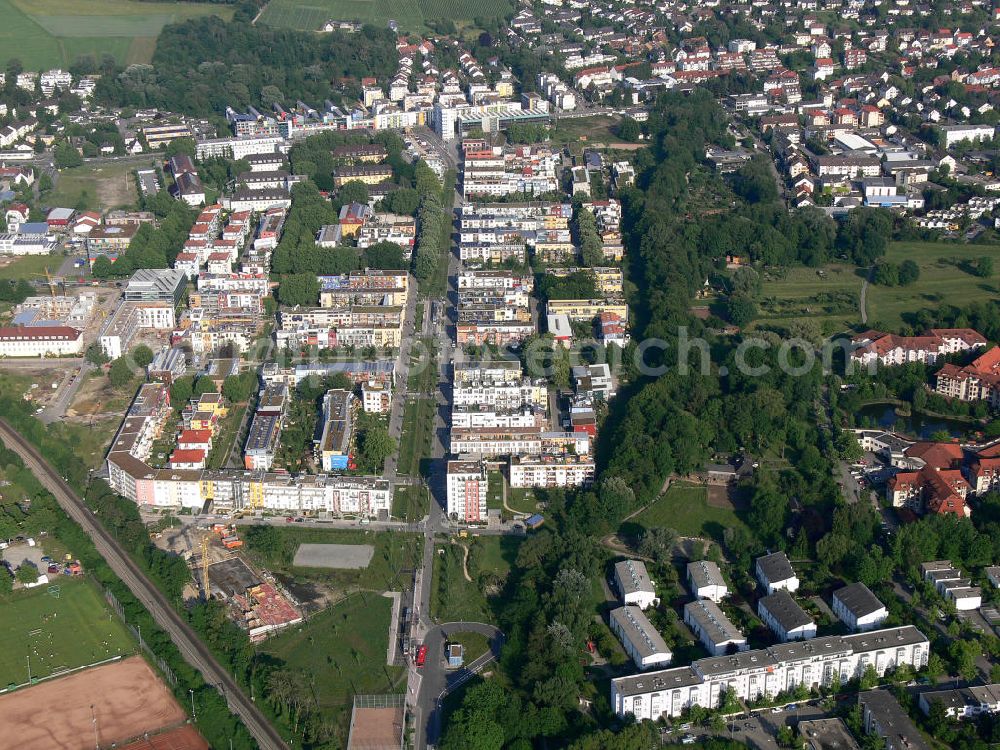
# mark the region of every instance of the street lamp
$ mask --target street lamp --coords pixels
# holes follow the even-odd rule
[[[189,688],[189,693],[191,700],[192,714],[192,718],[196,719],[196,714],[194,698],[194,690]]]

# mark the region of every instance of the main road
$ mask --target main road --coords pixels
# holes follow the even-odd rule
[[[288,747],[280,734],[270,724],[254,703],[246,696],[233,678],[219,663],[190,627],[173,608],[169,602],[98,520],[62,477],[30,443],[21,436],[4,420],[0,418],[0,441],[19,455],[27,466],[55,498],[61,507],[92,539],[98,551],[113,570],[171,638],[187,662],[201,673],[206,682],[222,690],[230,708],[243,722],[260,747],[266,750],[277,750]]]

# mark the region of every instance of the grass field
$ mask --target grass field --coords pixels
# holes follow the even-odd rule
[[[870,285],[867,295],[869,325],[879,324],[894,329],[907,322],[905,314],[915,312],[922,308],[937,308],[940,304],[965,305],[973,302],[1000,298],[1000,264],[997,260],[1000,247],[994,246],[945,243],[897,242],[891,244],[886,259],[897,264],[908,259],[915,261],[920,268],[920,276],[917,282],[907,287],[889,287]],[[991,278],[981,278],[972,274],[970,265],[983,256],[993,257],[995,269]]]
[[[673,529],[683,536],[702,537],[722,542],[724,529],[732,527],[745,526],[732,506],[724,507],[709,504],[707,489],[704,485],[675,481],[664,495],[624,525],[621,531],[631,534],[636,531],[635,526],[646,528],[661,526]]]
[[[0,28],[0,50],[9,50],[19,58],[27,70],[42,70],[53,67],[68,67],[83,55],[92,55],[99,61],[104,54],[112,54],[119,63],[149,62],[155,47],[155,40],[163,26],[190,18],[216,14],[227,19],[232,17],[234,8],[212,4],[169,2],[140,2],[136,0],[0,0],[0,17],[5,21]]]
[[[38,255],[33,256],[7,257],[0,259],[0,279],[4,280],[24,278],[30,282],[44,276],[46,267],[54,274],[62,264],[64,259],[62,255]]]
[[[136,203],[138,195],[133,175],[135,170],[151,165],[156,161],[151,158],[149,162],[105,163],[86,164],[82,166],[63,170],[59,173],[57,183],[51,192],[44,197],[46,204],[74,208],[79,205],[91,210],[125,207]]]
[[[328,20],[349,20],[372,24],[382,27],[391,19],[398,23],[401,31],[423,31],[427,29],[425,23],[426,19],[449,18],[455,21],[470,20],[479,17],[500,17],[512,14],[512,4],[506,0],[458,0],[457,4],[446,0],[404,0],[397,2],[390,0],[271,0],[258,22],[273,26],[293,28],[303,30],[317,30]]]
[[[430,454],[434,420],[435,399],[429,398],[417,398],[404,404],[404,410],[399,450],[398,473],[405,476],[421,476],[421,462]]]
[[[391,614],[391,600],[374,594],[353,597],[321,612],[304,623],[266,641],[260,649],[261,653],[281,662],[281,668],[302,675],[319,707],[338,729],[343,742],[333,746],[345,746],[350,710],[353,694],[378,694],[400,692],[406,682],[400,681],[404,668],[385,665]]]
[[[409,522],[419,522],[429,511],[429,501],[427,488],[421,487],[397,487],[393,493],[393,503],[392,514],[394,518],[405,520]]]
[[[859,298],[863,277],[854,266],[843,264],[832,264],[821,269],[800,267],[786,269],[783,276],[777,277],[770,269],[764,276],[758,323],[765,322],[780,324],[807,317],[821,326],[839,330],[860,321]]]
[[[391,531],[377,532],[347,530],[290,528],[277,527],[283,545],[279,559],[262,557],[252,544],[252,536],[247,535],[248,551],[258,562],[275,570],[283,572],[296,579],[319,582],[339,591],[367,590],[372,591],[400,590],[410,578],[411,572],[419,565],[422,548],[422,536]],[[374,555],[368,567],[360,570],[338,570],[294,567],[291,563],[298,546],[303,543],[353,544],[369,544],[375,547]]]
[[[463,540],[462,544],[470,548],[468,564],[471,581],[466,580],[463,571],[464,550],[461,544],[440,544],[435,551],[432,590],[432,616],[442,622],[468,621],[489,622],[495,621],[490,599],[499,594],[502,581],[506,579],[515,560],[522,539],[504,536],[480,536]]]
[[[49,595],[47,587],[12,593],[0,601],[0,636],[4,645],[0,652],[0,685],[26,683],[29,656],[32,678],[45,677],[59,671],[89,664],[132,651],[132,641],[123,625],[109,610],[98,593],[84,581],[59,578],[60,598]]]

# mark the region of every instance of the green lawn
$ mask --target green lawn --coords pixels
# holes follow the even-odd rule
[[[488,472],[488,482],[487,507],[491,509],[503,509],[503,484],[504,480],[501,472],[497,470]]]
[[[398,23],[401,31],[426,31],[425,19],[449,18],[456,21],[473,19],[477,17],[502,17],[512,13],[512,5],[506,0],[460,0],[456,3],[445,0],[404,0],[398,3],[391,0],[272,0],[258,22],[274,26],[294,28],[304,30],[317,30],[328,20],[351,20],[375,24],[383,28],[390,18]]]
[[[767,322],[780,325],[802,318],[807,318],[833,331],[839,330],[860,322],[859,297],[864,276],[856,267],[845,264],[831,264],[821,269],[801,267],[782,269],[767,269],[764,274],[758,323]]]
[[[575,144],[579,143],[585,146],[592,143],[611,143],[620,141],[614,130],[620,118],[609,116],[601,115],[600,116],[566,119],[559,120],[557,126],[552,129],[550,137],[553,142],[563,144]]]
[[[65,436],[65,440],[74,446],[74,452],[90,467],[97,469],[103,464],[105,454],[121,422],[120,418],[115,416],[108,418],[94,420],[85,424],[73,422],[57,422],[50,426],[50,431],[58,432]]]
[[[430,455],[436,403],[433,398],[418,398],[404,403],[404,410],[399,450],[398,473],[404,476],[420,476],[422,460]]]
[[[479,633],[473,632],[463,632],[455,634],[448,639],[448,643],[460,643],[464,648],[464,656],[463,666],[469,664],[489,650],[489,639],[485,636]]]
[[[746,526],[731,507],[717,507],[707,504],[707,488],[703,485],[675,481],[664,495],[623,525],[623,530],[631,533],[636,525],[642,529],[660,526],[675,529],[681,536],[697,536],[709,538],[721,543],[724,530],[731,527]]]
[[[0,685],[26,683],[29,656],[32,678],[45,677],[59,671],[94,663],[122,654],[132,654],[134,644],[123,624],[110,611],[99,594],[83,580],[59,577],[59,598],[51,597],[46,586],[26,591],[20,590],[0,599],[0,633],[4,646],[0,653]]]
[[[305,528],[290,525],[286,527],[276,527],[281,539],[281,549],[276,557],[264,555],[260,549],[255,547],[253,533],[244,534],[248,553],[257,561],[266,567],[282,572],[298,580],[319,582],[339,591],[367,590],[372,591],[401,590],[410,579],[411,571],[419,566],[422,550],[422,537],[418,534],[384,531],[376,532],[356,530]],[[367,568],[360,570],[340,570],[294,567],[291,562],[298,547],[301,543],[368,544],[375,547],[372,559]]]
[[[920,268],[920,276],[917,282],[907,287],[885,287],[871,284],[867,295],[870,326],[876,324],[895,329],[908,322],[905,314],[916,312],[922,308],[937,308],[940,304],[966,305],[972,302],[997,299],[1000,293],[1000,246],[948,243],[897,242],[891,244],[885,259],[896,264],[908,259],[915,261]],[[981,278],[972,274],[970,265],[983,256],[993,257],[995,267],[994,274],[988,278]]]
[[[355,694],[401,693],[406,683],[402,679],[404,668],[386,665],[389,626],[391,618],[391,600],[375,594],[354,596],[317,614],[304,623],[265,641],[259,652],[276,662],[275,666],[301,676],[324,715],[336,729],[337,741],[329,747],[343,747],[346,743],[350,708]]]
[[[0,261],[0,280],[15,279],[23,278],[29,281],[35,281],[40,278],[44,279],[46,267],[53,274],[57,272],[64,260],[63,255],[38,255],[36,256],[21,256],[13,259],[9,262]]]
[[[537,505],[538,501],[535,495],[535,490],[531,488],[509,488],[508,505],[515,511],[528,514],[533,514],[537,512]]]
[[[206,463],[208,469],[222,468],[225,463],[234,444],[238,437],[238,432],[242,422],[244,414],[247,408],[247,403],[232,405],[228,413],[219,426],[219,432],[213,440],[212,449]]]
[[[417,522],[427,515],[429,508],[429,500],[426,488],[422,487],[398,487],[394,490],[392,514],[394,518],[405,520],[409,522]]]
[[[229,19],[233,14],[233,8],[214,4],[167,2],[141,2],[137,0],[0,0],[0,17],[5,21],[0,28],[0,49],[17,55],[27,70],[43,70],[54,67],[68,67],[85,55],[93,56],[98,62],[104,54],[111,54],[120,63],[150,62],[156,39],[164,25],[212,14]]]

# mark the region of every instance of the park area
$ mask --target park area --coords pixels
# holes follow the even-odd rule
[[[523,538],[505,535],[473,536],[453,544],[443,544],[436,547],[434,560],[431,609],[432,617],[441,622],[494,622],[493,601],[502,595],[505,582],[515,560]]]
[[[426,20],[449,18],[457,23],[463,20],[470,21],[478,17],[503,17],[512,13],[512,5],[506,0],[458,0],[452,3],[445,0],[404,0],[397,2],[390,0],[271,0],[258,21],[271,26],[311,31],[318,31],[327,20],[357,21],[383,27],[391,19],[398,23],[401,31],[419,32],[427,30]]]
[[[68,68],[83,56],[92,56],[98,63],[104,55],[112,55],[119,64],[148,63],[152,58],[158,36],[165,25],[181,22],[189,18],[216,15],[229,19],[233,13],[233,7],[209,4],[170,2],[142,2],[138,0],[0,0],[0,17],[5,21],[0,27],[0,50],[14,51],[26,70],[44,70],[56,67]]]
[[[1000,263],[995,262],[1000,252],[999,246],[949,243],[909,242],[893,242],[884,259],[897,264],[905,260],[913,260],[920,269],[919,279],[911,285],[894,287],[870,285],[867,296],[868,319],[869,325],[895,329],[908,322],[906,313],[914,313],[923,308],[935,309],[942,304],[959,306],[1000,298]],[[994,258],[994,273],[988,277],[977,277],[973,271],[977,259],[984,256]]]
[[[717,486],[707,487],[703,484],[675,481],[662,496],[623,524],[619,534],[633,537],[638,536],[642,530],[655,527],[673,528],[680,536],[710,539],[722,543],[725,528],[746,527],[726,487]]]
[[[832,264],[819,268],[801,267],[779,268],[769,268],[764,271],[758,325],[762,323],[780,326],[806,318],[816,323],[827,334],[841,331],[852,325],[860,322],[859,304],[861,288],[867,271],[847,264]]]
[[[349,724],[349,713],[354,694],[380,694],[401,692],[405,684],[405,669],[397,666],[388,666],[386,662],[392,603],[391,599],[372,593],[361,593],[353,596],[313,616],[309,620],[265,641],[259,651],[283,674],[294,680],[298,680],[311,697],[319,711],[341,737],[343,747],[346,743],[346,731]]]
[[[134,645],[124,626],[111,612],[98,592],[84,580],[60,577],[53,585],[14,592],[0,599],[0,634],[4,647],[0,652],[0,686],[27,683],[29,666],[33,680],[131,653]]]
[[[183,721],[185,714],[166,686],[141,657],[132,657],[43,683],[0,697],[0,714],[3,718],[3,733],[0,746],[20,750],[51,750],[55,748],[78,750],[95,747],[109,747]],[[204,750],[208,746],[197,734],[185,733],[185,744],[172,744],[169,750]]]

